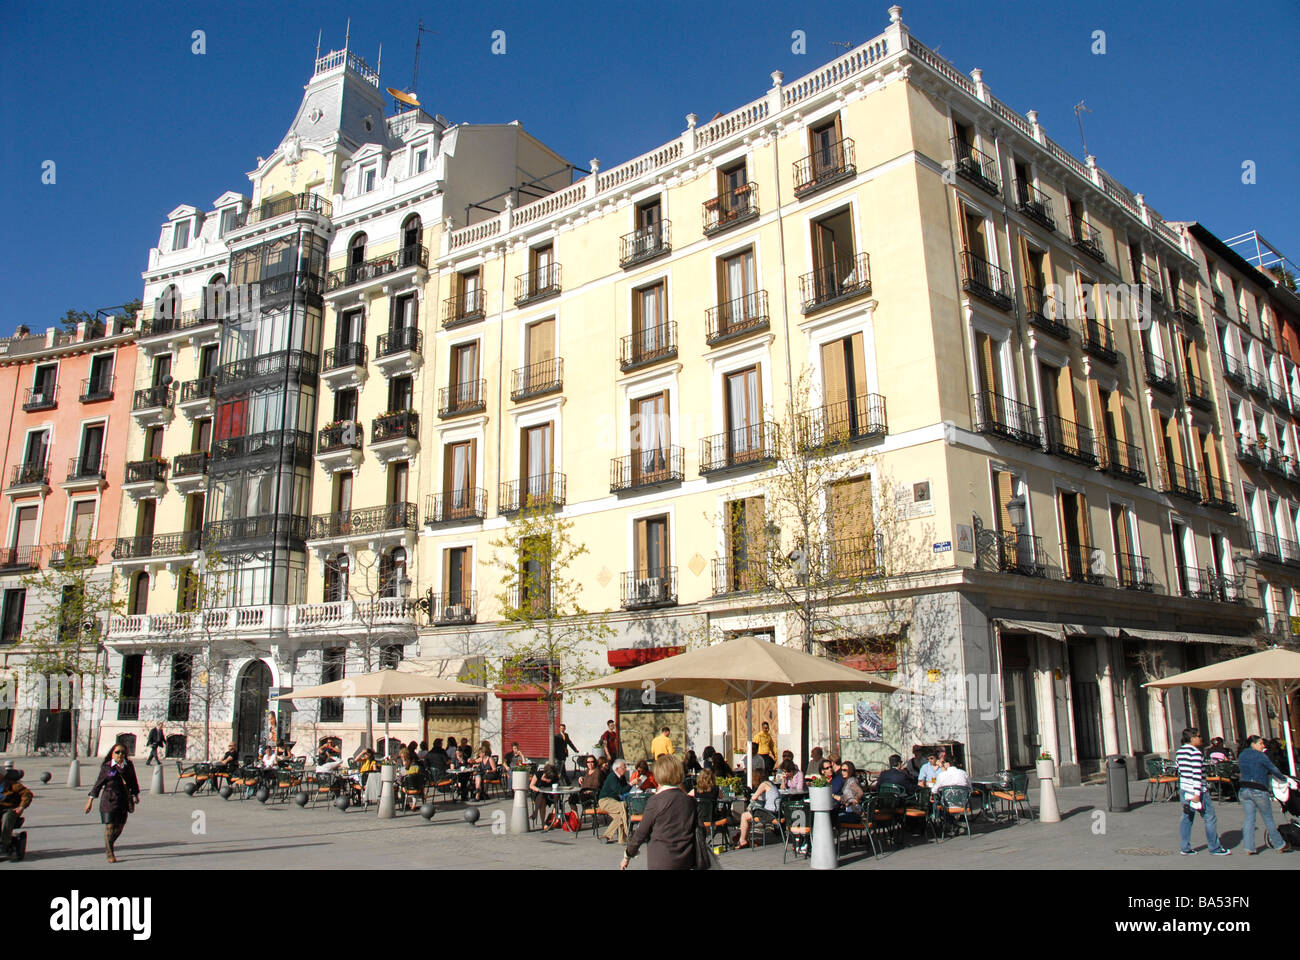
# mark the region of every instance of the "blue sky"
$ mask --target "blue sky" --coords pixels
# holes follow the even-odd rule
[[[353,47],[373,65],[382,42],[384,85],[409,86],[417,19],[439,31],[423,38],[419,92],[426,107],[456,122],[515,121],[582,167],[595,155],[607,168],[680,134],[687,112],[706,119],[762,95],[775,68],[793,79],[870,37],[888,26],[887,2],[772,3],[453,4],[396,0],[377,4],[334,1],[76,4],[8,0],[0,6],[0,119],[6,132],[0,153],[5,223],[0,256],[10,283],[0,330],[51,325],[69,308],[94,310],[141,294],[141,273],[165,215],[182,201],[206,208],[226,189],[250,192],[246,172],[279,144],[311,73],[318,30],[324,29],[323,49],[340,46],[350,16]],[[1295,107],[1300,10],[1296,0],[1161,3],[903,2],[904,20],[916,36],[966,71],[980,66],[993,93],[1019,111],[1036,109],[1049,136],[1081,155],[1073,104],[1087,98],[1087,142],[1100,163],[1169,219],[1198,219],[1223,238],[1255,229],[1300,261],[1300,192],[1296,188],[1300,133]],[[491,54],[491,33],[506,31],[506,55]],[[793,54],[791,32],[806,31],[807,54]],[[206,55],[193,55],[191,33],[206,32]],[[1094,30],[1106,31],[1106,54],[1091,53]],[[56,184],[40,183],[45,160],[56,162]],[[1256,184],[1242,184],[1242,163],[1255,162]]]

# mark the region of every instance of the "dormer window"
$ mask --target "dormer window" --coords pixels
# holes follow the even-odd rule
[[[427,146],[420,146],[414,151],[413,172],[417,174],[423,173],[427,168],[428,164],[429,152]]]
[[[190,224],[188,220],[176,222],[173,229],[172,246],[172,251],[186,249],[189,245],[190,233]]]
[[[367,193],[372,191],[376,188],[377,174],[377,167],[372,165],[362,169],[361,176],[361,193]]]
[[[221,211],[220,222],[220,236],[224,236],[237,227],[238,223],[238,208],[234,206],[225,208]]]

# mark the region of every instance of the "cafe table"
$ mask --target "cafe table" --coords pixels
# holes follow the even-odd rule
[[[998,817],[992,791],[1003,788],[1004,782],[1002,778],[992,777],[970,778],[970,785],[973,792],[977,790],[980,794],[980,807],[978,811],[972,810],[977,816],[987,814],[990,820],[996,822]]]

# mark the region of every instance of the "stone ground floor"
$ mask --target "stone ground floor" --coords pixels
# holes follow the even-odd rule
[[[617,870],[622,850],[584,833],[538,832],[516,836],[492,825],[508,823],[508,802],[500,799],[479,805],[478,825],[466,824],[461,803],[440,803],[433,821],[425,823],[416,813],[380,821],[373,806],[341,812],[324,804],[302,809],[291,803],[259,804],[255,801],[222,800],[217,795],[148,794],[149,769],[138,771],[146,794],[118,844],[118,871],[152,870],[415,869]],[[1235,855],[1210,858],[1199,822],[1193,830],[1193,842],[1202,853],[1190,858],[1177,855],[1180,808],[1176,802],[1136,803],[1128,813],[1106,813],[1104,788],[1085,786],[1060,789],[1061,824],[1043,824],[1036,820],[1000,826],[975,825],[973,834],[937,843],[915,840],[876,856],[853,847],[843,850],[841,867],[850,870],[1171,870],[1231,874],[1300,869],[1300,853],[1242,856],[1240,803],[1217,804],[1221,837]],[[25,862],[0,864],[0,872],[106,870],[99,817],[82,813],[88,789],[66,788],[66,765],[24,757],[18,759],[38,797],[28,817],[29,849]],[[719,858],[723,870],[809,871],[806,859],[782,863],[782,847],[774,841],[765,849],[727,851]],[[54,774],[50,785],[38,782],[43,769]],[[1256,842],[1263,848],[1263,832],[1257,829]],[[646,869],[643,856],[632,867]],[[1037,790],[1030,795],[1037,811]]]

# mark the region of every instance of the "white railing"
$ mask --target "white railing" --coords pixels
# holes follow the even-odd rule
[[[883,59],[888,54],[888,45],[885,37],[879,37],[862,45],[830,64],[785,86],[782,91],[782,106],[788,107],[814,96]]]
[[[497,216],[482,222],[453,231],[450,236],[450,245],[453,249],[463,246],[471,245],[497,235],[500,231],[501,221]]]
[[[347,49],[340,51],[332,51],[316,60],[314,76],[336,69],[345,63],[373,86],[378,87],[379,79],[378,73],[371,69],[361,57]]]
[[[653,170],[676,161],[682,156],[682,142],[678,140],[598,175],[597,186],[598,191],[615,188],[627,182],[638,178]]]
[[[513,213],[512,222],[513,226],[521,226],[547,217],[581,201],[587,194],[587,183],[584,179],[548,196],[516,209]]]
[[[359,603],[351,600],[297,605],[290,608],[288,623],[290,629],[306,630],[327,627],[341,628],[348,627],[363,629],[367,626],[397,625],[411,625],[415,624],[416,604],[412,600],[400,598],[377,598]]]
[[[954,84],[964,90],[972,96],[978,96],[976,87],[972,80],[956,68],[948,61],[932,51],[917,39],[909,35],[908,40],[908,48],[909,52]]]
[[[1050,155],[1069,168],[1082,178],[1091,181],[1091,177],[1085,164],[1071,154],[1054,141],[1045,137],[1044,140]]]
[[[727,137],[753,124],[761,122],[768,114],[768,101],[765,96],[727,115],[711,121],[696,131],[696,148],[702,148]]]

